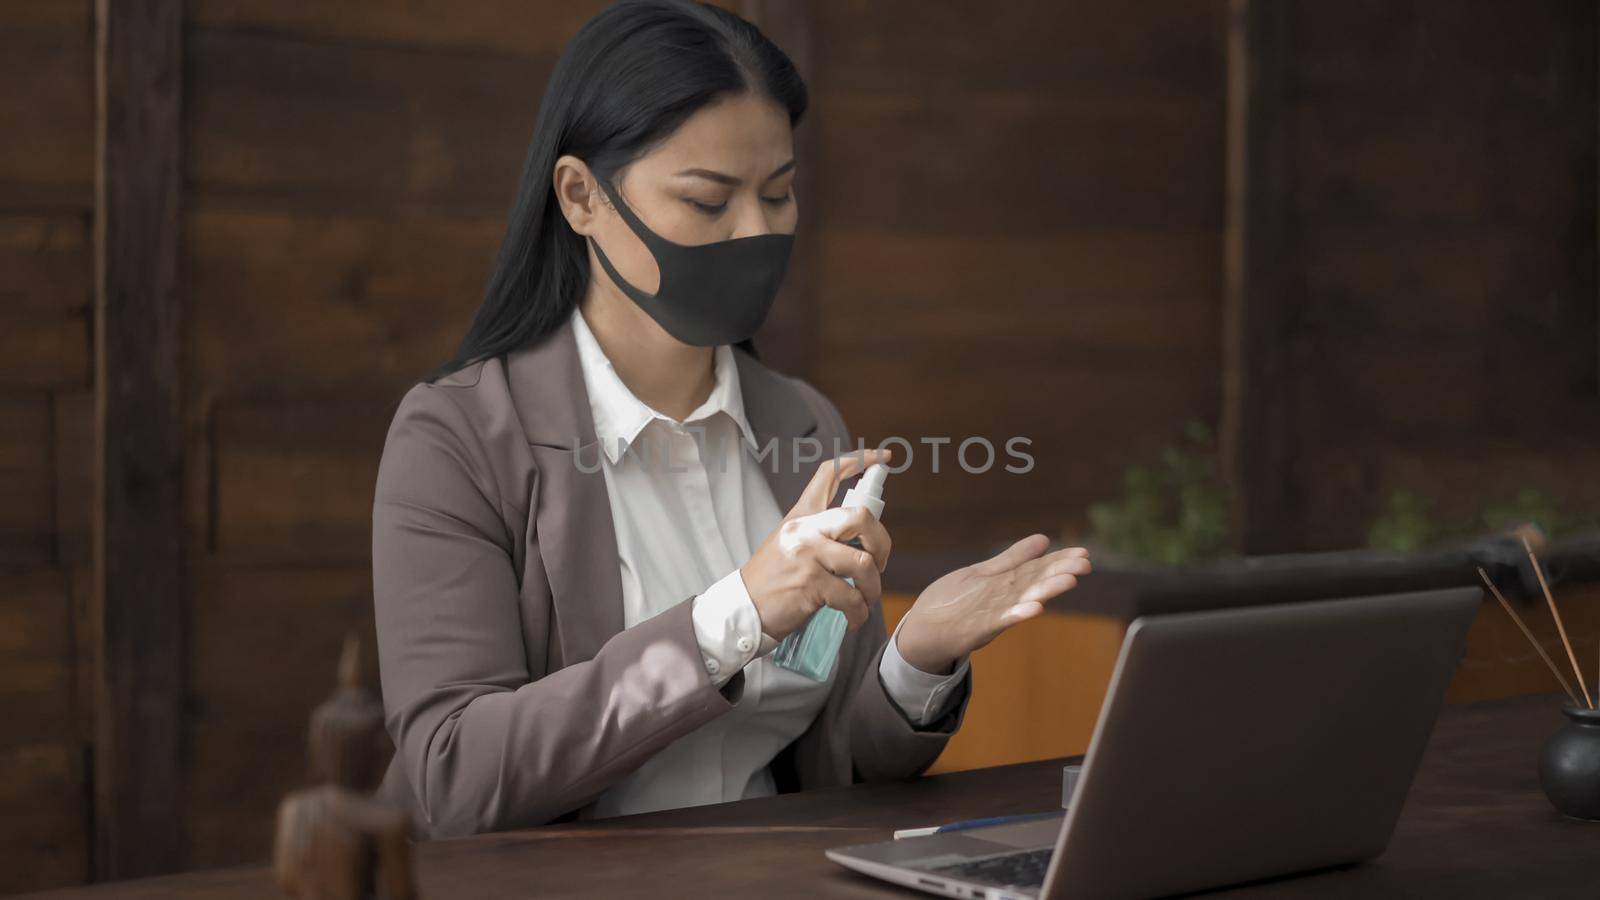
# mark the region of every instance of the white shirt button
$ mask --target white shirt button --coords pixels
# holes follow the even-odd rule
[[[713,675],[717,674],[720,668],[718,663],[715,659],[705,658],[705,664],[708,672]]]
[[[746,636],[740,636],[736,643],[737,648],[742,652],[749,652],[754,646],[750,638]]]

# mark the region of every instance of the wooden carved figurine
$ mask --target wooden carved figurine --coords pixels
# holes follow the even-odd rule
[[[280,887],[290,896],[304,900],[410,900],[416,896],[409,852],[410,821],[405,812],[376,801],[370,795],[377,783],[379,744],[383,723],[382,705],[359,682],[359,641],[354,635],[347,637],[339,667],[339,686],[333,695],[313,712],[310,725],[309,752],[313,785],[288,795],[278,809],[273,872]]]

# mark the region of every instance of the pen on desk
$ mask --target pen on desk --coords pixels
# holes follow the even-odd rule
[[[896,830],[893,835],[896,840],[909,837],[914,837],[969,829],[994,825],[1007,824],[1063,816],[1063,811],[1056,811],[983,818],[959,821],[938,826],[914,828]]]

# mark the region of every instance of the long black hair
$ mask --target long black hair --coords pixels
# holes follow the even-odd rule
[[[789,58],[752,24],[725,9],[684,0],[623,0],[596,14],[567,44],[554,69],[541,104],[509,223],[483,300],[453,358],[426,379],[432,381],[477,362],[532,345],[558,328],[580,300],[590,274],[585,243],[566,221],[555,199],[552,176],[556,160],[566,153],[583,159],[599,177],[616,179],[621,169],[669,137],[693,113],[725,95],[759,91],[789,110],[791,127],[799,124],[807,105],[807,89]],[[754,354],[748,340],[738,345]]]

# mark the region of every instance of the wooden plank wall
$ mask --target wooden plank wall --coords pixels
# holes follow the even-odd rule
[[[263,858],[276,799],[301,779],[305,716],[328,688],[341,635],[370,629],[370,489],[393,406],[410,383],[449,354],[477,304],[502,231],[544,83],[562,45],[603,0],[280,3],[267,0],[190,0],[185,30],[181,289],[188,643],[183,864],[194,868]],[[816,0],[782,27],[808,37],[813,110],[803,146],[802,210],[815,224],[798,293],[814,330],[778,351],[833,397],[861,436],[1032,438],[1033,474],[966,476],[945,446],[937,477],[926,454],[890,488],[897,553],[967,552],[1030,530],[1077,530],[1085,505],[1115,492],[1128,457],[1161,446],[1186,419],[1217,420],[1222,396],[1226,0],[983,4]],[[1307,547],[1357,544],[1383,491],[1419,479],[1453,492],[1502,467],[1534,469],[1557,483],[1595,476],[1595,28],[1593,5],[1561,0],[1509,7],[1373,2],[1293,5],[1287,257],[1294,456],[1295,540]],[[8,722],[0,731],[0,891],[82,880],[88,871],[90,704],[84,701],[93,385],[89,312],[93,126],[92,3],[21,1],[0,8],[0,75],[27,86],[1,102],[0,211],[0,641]]]
[[[0,17],[0,145],[0,711],[0,894],[82,880],[90,856],[90,745],[93,735],[90,599],[91,566],[90,519],[93,444],[92,245],[94,122],[92,2],[7,2]]]
[[[1081,530],[1085,505],[1117,493],[1128,456],[1166,444],[1189,418],[1215,421],[1219,402],[1225,74],[1225,29],[1221,2],[922,3],[915,0],[827,0],[816,3],[814,102],[822,230],[815,294],[820,330],[813,379],[837,403],[852,429],[872,442],[897,435],[913,442],[913,467],[892,480],[886,496],[898,554],[963,552],[1037,531]],[[1029,474],[969,475],[954,463],[955,443],[942,448],[938,475],[923,437],[987,437],[1006,461],[1004,442],[1028,436],[1036,465]]]
[[[95,708],[92,876],[101,881],[167,874],[181,867],[182,834],[178,811],[183,795],[182,748],[185,653],[184,641],[180,343],[181,307],[177,281],[181,195],[183,0],[128,0],[96,7],[96,183],[94,245],[95,493],[93,499]]]
[[[1285,426],[1292,442],[1287,545],[1311,550],[1358,546],[1391,490],[1415,490],[1437,497],[1441,517],[1469,518],[1486,497],[1509,494],[1522,485],[1600,505],[1600,408],[1596,348],[1596,6],[1585,0],[1476,5],[1432,0],[1327,3],[1303,0],[1289,9],[1285,130],[1290,174],[1282,201],[1288,228],[1283,318],[1293,414]]]
[[[545,81],[565,41],[603,3],[558,2],[284,4],[265,0],[209,0],[190,4],[186,79],[185,336],[192,665],[189,727],[188,866],[209,866],[262,858],[269,844],[272,811],[281,794],[304,778],[305,716],[329,689],[340,637],[348,628],[371,634],[370,527],[372,488],[386,430],[401,393],[454,350],[478,301],[500,240]]]

